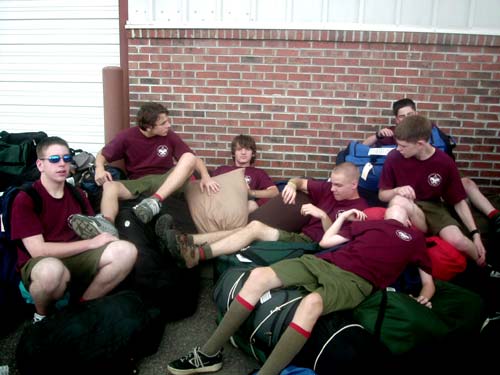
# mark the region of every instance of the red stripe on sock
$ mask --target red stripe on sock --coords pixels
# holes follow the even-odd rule
[[[308,339],[310,336],[311,334],[312,333],[304,329],[298,325],[292,322],[291,322],[289,326],[293,329],[297,331],[298,333],[302,335],[306,338]]]
[[[488,215],[488,219],[489,217],[490,219],[494,216],[500,212],[500,210],[496,209],[492,210]]]
[[[252,311],[253,310],[255,306],[251,304],[238,294],[236,297],[236,300],[243,306],[250,311]]]
[[[200,260],[206,260],[206,257],[205,252],[202,246],[201,245],[198,249],[199,253],[199,256]]]
[[[163,197],[157,193],[156,193],[152,195],[154,196],[152,197],[155,197],[157,199],[161,202],[163,201]]]

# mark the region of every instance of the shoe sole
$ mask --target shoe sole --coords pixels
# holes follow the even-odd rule
[[[158,219],[155,225],[155,232],[158,237],[163,238],[165,237],[165,233],[173,228],[173,217],[169,214],[162,214]]]
[[[146,224],[152,220],[153,216],[148,212],[144,209],[136,207],[133,207],[133,211],[135,215],[142,223]]]
[[[80,237],[85,240],[93,238],[99,235],[99,234],[103,233],[93,221],[89,219],[81,217],[77,217],[70,221],[70,225],[74,232]]]
[[[167,369],[171,374],[176,375],[185,375],[199,373],[209,373],[219,371],[222,367],[222,363],[218,363],[216,364],[196,369],[185,369],[187,370],[176,369],[169,366],[167,366]]]
[[[184,258],[183,258],[176,239],[176,231],[171,229],[169,230],[165,230],[160,238],[166,243],[168,251],[173,260],[174,260],[178,267],[182,268],[186,268],[186,264]]]

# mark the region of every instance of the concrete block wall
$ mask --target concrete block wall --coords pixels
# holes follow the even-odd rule
[[[474,179],[485,193],[500,193],[500,36],[403,32],[269,30],[129,29],[128,34],[130,101],[132,126],[137,108],[145,101],[160,101],[169,107],[174,128],[210,167],[231,162],[229,143],[236,134],[245,133],[255,136],[259,147],[257,166],[264,168],[276,180],[299,176],[327,179],[338,153],[351,140],[361,140],[378,129],[392,124],[391,102],[408,96],[416,101],[418,111],[434,120],[442,129],[454,136],[458,144],[456,151],[458,165],[463,174]]]

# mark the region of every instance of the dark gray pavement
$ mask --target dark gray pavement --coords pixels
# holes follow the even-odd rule
[[[199,304],[196,313],[190,317],[176,322],[167,323],[163,338],[157,353],[142,359],[139,363],[139,375],[150,375],[167,374],[167,366],[168,362],[186,354],[194,347],[202,344],[216,327],[216,307],[212,300],[213,285],[211,264],[205,264],[202,269],[201,288]],[[258,367],[257,361],[232,346],[228,343],[224,348],[224,367],[216,374],[225,375],[245,375]],[[19,375],[15,365],[15,348],[22,332],[23,324],[14,332],[6,337],[0,338],[0,365],[9,365],[9,375]],[[31,324],[29,321],[24,324]]]

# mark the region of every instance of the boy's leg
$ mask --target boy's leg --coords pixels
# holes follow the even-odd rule
[[[172,362],[168,366],[168,370],[173,374],[179,374],[188,373],[189,370],[200,373],[217,371],[222,366],[222,357],[220,354],[220,350],[223,346],[249,316],[262,294],[271,289],[282,286],[281,282],[274,271],[269,267],[261,267],[253,270],[237,297],[231,304],[224,317],[217,328],[201,349],[196,349],[191,353],[186,356]],[[197,362],[194,357],[201,359]]]
[[[119,200],[127,200],[135,198],[135,197],[121,182],[117,181],[107,181],[103,186],[103,192],[100,206],[101,214],[109,221],[114,224],[117,215],[119,210]]]
[[[82,300],[90,300],[104,296],[116,287],[131,271],[137,257],[137,249],[131,242],[125,241],[115,241],[108,244],[104,250],[99,260],[98,271],[90,284],[87,288],[82,296]]]
[[[229,235],[211,244],[206,244],[201,246],[190,244],[186,235],[181,235],[174,230],[167,231],[164,239],[173,258],[178,260],[189,268],[196,266],[200,260],[206,260],[223,255],[231,254],[236,252],[247,246],[256,240],[265,241],[277,241],[279,238],[279,230],[271,227],[258,221],[253,221],[243,228],[236,230]]]
[[[282,369],[286,367],[301,350],[309,338],[313,328],[323,311],[323,302],[321,296],[314,292],[304,297],[300,303],[295,313],[292,321],[283,334],[268,358],[262,367],[259,371],[259,375],[276,375],[280,373]]]
[[[160,212],[162,201],[183,186],[193,173],[196,165],[196,156],[191,153],[184,153],[178,161],[175,167],[170,170],[166,178],[152,196],[144,199],[133,208],[135,214],[143,223],[147,223],[152,220],[154,216]]]
[[[47,315],[54,302],[63,297],[70,279],[70,274],[68,270],[59,259],[53,258],[45,258],[38,261],[33,267],[29,273],[29,275],[23,275],[23,280],[29,276],[31,282],[29,285],[29,292],[34,302],[35,308],[37,313],[43,316]]]
[[[458,250],[464,253],[468,257],[477,262],[481,260],[480,255],[476,246],[470,239],[466,237],[458,227],[454,225],[450,225],[440,229],[439,236],[444,240],[448,242]]]

